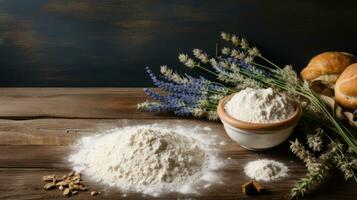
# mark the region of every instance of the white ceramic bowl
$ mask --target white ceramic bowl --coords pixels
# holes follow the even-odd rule
[[[231,98],[234,94],[221,99],[217,108],[217,112],[220,118],[229,137],[243,147],[250,150],[258,151],[267,149],[278,145],[285,141],[291,134],[294,128],[299,120],[301,116],[301,108],[300,104],[296,102],[295,105],[296,109],[293,115],[292,115],[287,119],[282,121],[271,123],[253,123],[241,121],[234,118],[227,113],[225,109],[225,105]]]

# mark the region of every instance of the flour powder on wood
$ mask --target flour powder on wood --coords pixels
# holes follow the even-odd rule
[[[75,149],[75,153],[70,156],[69,160],[76,171],[81,172],[88,176],[94,180],[109,186],[117,187],[125,191],[143,192],[145,194],[158,195],[163,192],[172,192],[193,193],[203,184],[207,185],[207,182],[217,182],[217,176],[210,175],[216,170],[220,168],[219,161],[216,155],[218,151],[213,147],[216,139],[209,134],[205,133],[205,129],[176,127],[174,130],[163,126],[153,125],[142,125],[117,129],[108,133],[82,138]],[[213,179],[207,179],[207,177],[216,177]]]

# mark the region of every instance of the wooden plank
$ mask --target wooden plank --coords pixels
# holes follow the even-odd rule
[[[45,167],[52,162],[44,162],[44,158],[55,161],[53,164],[60,167],[64,165],[60,157],[64,157],[71,150],[68,146],[72,144],[81,137],[88,135],[104,132],[114,128],[119,128],[125,126],[151,124],[158,123],[173,128],[178,125],[189,127],[193,127],[198,126],[211,128],[213,132],[217,135],[219,140],[224,141],[225,145],[221,147],[223,154],[229,155],[233,158],[248,158],[253,152],[248,151],[243,149],[233,141],[229,139],[220,123],[197,120],[179,120],[165,119],[160,121],[147,119],[143,120],[126,119],[112,120],[84,119],[38,119],[34,120],[0,120],[0,167],[24,167],[21,163],[27,163],[26,166],[35,167]],[[275,153],[267,151],[266,156],[277,155],[284,155],[278,149]],[[283,152],[287,152],[288,146],[279,147],[285,149]],[[262,154],[257,152],[257,155]]]
[[[66,145],[65,146],[59,145],[0,145],[0,167],[9,168],[24,168],[28,167],[33,168],[64,168],[69,165],[66,160],[73,150],[72,148]],[[242,148],[238,145],[234,143],[230,143],[220,147],[220,154],[222,158],[227,159],[229,158],[234,161],[236,160],[240,163],[247,163],[249,160],[265,158],[273,159],[277,159],[291,166],[294,170],[300,171],[304,171],[305,167],[293,157],[291,153],[287,150],[288,146],[286,143],[276,148],[262,152],[252,152]],[[232,168],[233,171],[235,168]]]
[[[296,177],[291,176],[281,181],[277,181],[263,184],[269,192],[263,195],[251,197],[244,196],[240,191],[240,186],[249,179],[243,175],[241,171],[233,171],[226,170],[221,173],[224,178],[224,184],[214,185],[207,189],[202,189],[199,195],[165,194],[158,198],[155,198],[137,193],[126,193],[127,197],[122,199],[210,199],[283,199],[288,199],[289,188],[294,184]],[[0,199],[4,199],[8,200],[12,199],[16,200],[21,199],[48,199],[61,198],[62,194],[58,191],[45,191],[42,189],[43,185],[42,176],[51,174],[62,175],[69,172],[71,169],[25,168],[0,168]],[[357,191],[355,185],[344,182],[340,176],[333,174],[317,188],[304,199],[321,199],[325,200],[332,199],[352,199],[357,195]],[[123,193],[120,190],[106,187],[90,180],[88,177],[84,176],[84,181],[89,187],[103,192],[104,193],[96,198],[100,199],[121,199]],[[90,199],[89,193],[81,193],[72,199]]]
[[[202,127],[208,126],[215,132],[222,135],[225,135],[222,125],[217,122],[212,122],[194,119],[160,119],[159,121],[154,119],[44,119],[22,120],[0,120],[0,145],[63,145],[72,144],[77,139],[83,136],[107,131],[111,129],[118,128],[130,125],[136,125],[153,124],[158,123],[173,127],[179,125],[189,127],[201,126]]]
[[[60,198],[62,197],[62,193],[58,191],[45,191],[42,189],[43,185],[42,176],[52,174],[62,175],[69,172],[69,170],[45,169],[0,169],[1,183],[8,183],[5,185],[0,183],[0,199],[49,199]],[[121,198],[123,193],[116,189],[110,189],[91,181],[86,177],[84,177],[85,182],[89,187],[104,192],[95,199],[175,199],[189,199],[187,198],[202,199],[251,199],[242,195],[240,189],[241,179],[236,179],[237,175],[233,176],[227,176],[226,181],[231,184],[217,185],[211,187],[211,188],[202,190],[200,195],[185,195],[172,193],[163,195],[159,198],[155,198],[136,193],[126,193],[127,197]],[[287,192],[287,187],[274,187],[274,184],[273,184],[269,186],[271,192],[266,195],[262,195],[259,199],[282,199]],[[91,199],[89,192],[82,192],[70,199]],[[287,184],[291,185],[293,181],[288,181]],[[267,188],[268,184],[266,184]]]
[[[28,187],[32,185],[33,190],[29,191],[37,195],[54,195],[57,193],[46,193],[41,190],[42,181],[39,180],[42,175],[46,175],[54,173],[62,175],[65,171],[70,171],[70,166],[65,158],[71,153],[71,149],[66,146],[26,145],[19,145],[11,146],[5,145],[0,145],[0,169],[3,173],[0,172],[0,177],[8,186],[3,188],[5,194],[11,196],[14,190],[10,185],[16,185],[16,188],[22,193],[27,191],[19,189]],[[227,147],[222,147],[220,156],[223,158],[231,157],[224,168],[219,171],[224,183],[216,185],[208,190],[203,190],[203,193],[197,199],[229,199],[239,197],[243,197],[240,191],[240,185],[250,179],[244,175],[243,170],[244,165],[249,161],[260,158],[265,158],[278,159],[285,163],[291,170],[289,176],[280,181],[276,181],[268,184],[264,184],[269,190],[269,194],[261,196],[262,199],[280,199],[286,196],[289,189],[294,183],[296,179],[302,177],[305,172],[303,165],[299,162],[290,159],[280,147],[276,149],[262,153],[254,153],[241,148],[233,143]],[[170,194],[167,198],[176,198],[181,197]],[[97,184],[91,182],[91,184],[97,188]],[[19,183],[24,184],[24,186],[17,185]],[[11,176],[15,176],[15,178],[10,179]],[[197,198],[195,195],[191,196],[187,196]],[[40,169],[36,171],[32,169]],[[134,197],[138,197],[137,193]],[[110,194],[113,191],[109,190]]]
[[[81,137],[110,129],[116,127],[141,124],[151,124],[157,122],[157,120],[128,120],[124,119],[116,120],[111,119],[107,120],[89,119],[38,119],[36,120],[0,120],[0,172],[1,182],[6,183],[6,185],[0,184],[0,199],[45,199],[62,197],[60,193],[54,191],[46,192],[42,190],[42,183],[40,176],[54,173],[58,174],[62,174],[70,170],[70,165],[66,159],[72,152],[71,144]],[[269,193],[258,197],[258,199],[283,199],[287,198],[289,189],[292,187],[296,180],[304,176],[306,172],[305,168],[301,162],[295,159],[289,151],[287,142],[280,146],[264,152],[252,152],[242,148],[227,137],[220,123],[209,122],[197,120],[176,120],[166,119],[159,122],[172,126],[176,125],[197,126],[208,126],[226,143],[220,147],[220,157],[227,160],[227,164],[220,172],[223,178],[224,183],[203,191],[199,196],[191,195],[187,196],[183,195],[171,194],[162,196],[161,199],[193,198],[198,199],[233,199],[237,198],[242,199],[247,198],[242,195],[240,191],[240,185],[249,179],[243,174],[243,168],[246,163],[252,160],[263,158],[275,159],[285,163],[290,168],[289,177],[282,180],[263,184],[269,189]],[[356,192],[352,184],[346,183],[339,178],[334,181],[339,186],[332,185],[331,181],[327,181],[318,192],[318,196],[311,196],[323,199],[331,195],[336,197],[341,195],[347,197]],[[101,199],[112,199],[121,195],[119,190],[108,189]],[[128,199],[143,198],[140,194],[128,194]],[[90,181],[91,187],[103,189],[104,187]],[[87,194],[75,196],[75,199],[84,199],[89,198]],[[337,191],[332,192],[330,188],[335,188]],[[73,130],[69,133],[65,130]]]
[[[60,196],[59,194],[54,192],[47,193],[41,190],[42,182],[38,179],[43,175],[71,170],[70,165],[66,160],[72,151],[71,144],[81,137],[110,129],[129,125],[150,124],[157,122],[157,120],[131,120],[123,119],[117,120],[79,119],[38,119],[34,120],[0,120],[0,172],[0,177],[8,183],[12,184],[18,188],[32,188],[32,189],[23,190],[19,193],[8,185],[1,190],[7,191],[2,194],[4,198],[29,198],[34,196],[39,199],[54,198]],[[284,187],[271,185],[271,191],[275,194],[269,194],[261,198],[281,198],[283,194],[287,194],[288,186],[292,185],[297,178],[303,176],[305,172],[303,165],[295,160],[291,160],[288,155],[288,151],[280,150],[289,148],[285,145],[270,151],[253,153],[242,148],[227,137],[220,123],[202,121],[200,120],[178,120],[164,119],[159,122],[168,126],[184,125],[193,127],[198,125],[202,127],[206,126],[211,128],[226,145],[220,146],[221,150],[220,156],[228,161],[228,157],[232,158],[222,171],[219,171],[227,184],[217,186],[207,191],[198,198],[219,199],[229,199],[238,195],[242,197],[239,191],[242,183],[249,179],[243,175],[243,166],[250,160],[261,158],[278,158],[289,166],[292,171],[291,176],[284,180]],[[173,194],[163,197],[172,199],[180,197]],[[133,194],[131,198],[137,198],[139,194]],[[67,130],[73,130],[69,134]],[[113,195],[119,195],[114,191]],[[18,183],[25,184],[19,186]],[[25,193],[30,191],[30,195]],[[83,198],[88,198],[83,194]],[[108,196],[109,199],[114,196]]]
[[[92,118],[96,119],[115,118],[133,118],[137,119],[154,118],[173,118],[173,115],[143,112],[136,109],[137,103],[144,101],[147,97],[142,90],[142,88],[0,88],[0,118],[5,119],[17,119],[40,118]]]
[[[102,106],[98,102],[103,103],[101,97],[112,103],[117,98],[121,101],[126,98],[141,101],[145,96],[139,93],[141,89],[122,89],[100,88],[89,89],[72,88],[68,89],[58,88],[45,89],[41,88],[20,89],[2,88],[0,95],[0,110],[10,105],[11,109],[5,110],[8,114],[15,113],[11,118],[31,118],[27,120],[20,120],[0,119],[0,199],[49,199],[58,198],[62,195],[54,191],[46,192],[42,190],[41,176],[53,173],[62,174],[70,170],[70,165],[66,160],[73,150],[70,146],[83,136],[104,132],[110,129],[131,125],[160,123],[173,127],[177,125],[210,127],[225,144],[220,146],[220,157],[227,159],[228,163],[220,172],[225,182],[221,185],[217,185],[205,190],[199,195],[185,195],[169,194],[158,198],[165,199],[190,198],[199,199],[253,199],[243,196],[240,190],[240,185],[249,179],[243,173],[243,166],[249,161],[261,158],[275,159],[285,163],[290,169],[289,176],[282,180],[264,184],[270,192],[255,199],[287,199],[288,191],[299,178],[303,177],[306,172],[304,165],[290,153],[287,142],[275,148],[262,152],[252,152],[244,149],[229,139],[220,123],[194,119],[175,119],[170,116],[154,115],[149,113],[145,113],[136,118],[133,106],[126,111],[122,106],[127,104],[118,104],[117,109],[126,112],[119,115],[111,111],[110,107]],[[357,194],[356,185],[344,182],[339,174],[333,172],[327,179],[309,198],[314,199],[334,199],[338,198],[351,199]],[[52,117],[61,117],[61,115],[56,115],[57,111],[67,107],[61,104],[71,104],[72,100],[78,106],[86,110],[76,109],[63,111],[64,118],[41,118],[43,112]],[[121,196],[120,190],[110,189],[98,198],[103,199],[116,199]],[[27,101],[32,99],[33,107],[39,108],[46,102],[53,102],[41,112],[31,108]],[[151,199],[151,197],[144,197],[140,194],[129,193],[127,199]],[[83,117],[89,119],[76,119],[95,113],[104,118],[95,119],[91,117]],[[72,199],[89,199],[88,195],[82,194]],[[95,183],[89,181],[94,188],[105,188]],[[5,98],[11,98],[18,103],[10,104]],[[94,111],[88,111],[91,107],[95,107]],[[0,112],[0,116],[5,116],[3,112]],[[28,114],[21,117],[22,113]]]

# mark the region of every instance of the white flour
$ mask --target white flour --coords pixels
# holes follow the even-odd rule
[[[83,138],[77,146],[77,152],[70,156],[69,160],[73,165],[76,171],[81,172],[97,181],[110,186],[118,187],[125,192],[126,191],[142,192],[151,195],[158,195],[163,192],[168,191],[172,191],[184,193],[194,193],[201,185],[213,182],[219,182],[219,176],[213,171],[221,167],[216,155],[217,151],[213,146],[216,142],[214,137],[208,133],[207,128],[189,128],[177,127],[173,130],[159,125],[128,127],[114,130],[110,133]]]
[[[259,159],[261,160],[252,161],[247,164],[244,169],[246,175],[253,179],[258,180],[267,181],[271,181],[283,177],[287,176],[288,168],[282,163],[273,160],[263,159]]]
[[[295,110],[294,105],[286,96],[275,92],[272,88],[262,89],[257,89],[247,88],[237,93],[226,103],[225,108],[228,114],[237,119],[243,121],[257,123],[265,123],[281,121],[286,119],[293,114]]]

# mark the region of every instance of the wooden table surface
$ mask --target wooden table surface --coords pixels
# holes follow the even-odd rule
[[[162,123],[189,126],[207,126],[226,141],[226,145],[222,146],[220,157],[225,158],[231,157],[232,161],[219,172],[223,178],[223,184],[214,185],[208,189],[201,191],[200,195],[165,194],[158,199],[288,199],[289,190],[299,178],[303,177],[306,171],[303,164],[292,155],[288,148],[288,142],[270,150],[262,152],[254,152],[243,149],[227,137],[221,123],[194,119],[180,119],[168,114],[155,114],[136,110],[136,104],[146,99],[141,88],[0,88],[0,199],[51,199],[58,198],[63,199],[61,191],[44,191],[41,176],[52,174],[61,175],[70,171],[66,158],[71,152],[71,145],[77,141],[80,137],[93,134],[116,127],[140,124]],[[267,189],[267,194],[251,197],[244,196],[241,192],[241,185],[249,179],[243,174],[243,167],[247,162],[259,158],[267,158],[279,160],[287,165],[290,169],[289,176],[281,180],[263,184]],[[356,184],[344,182],[341,176],[333,172],[328,178],[305,199],[356,199],[357,193]],[[118,189],[108,189],[91,181],[84,180],[91,187],[104,192],[100,195],[92,198],[88,191],[72,197],[70,199],[157,199],[137,193],[130,193],[124,198]]]

